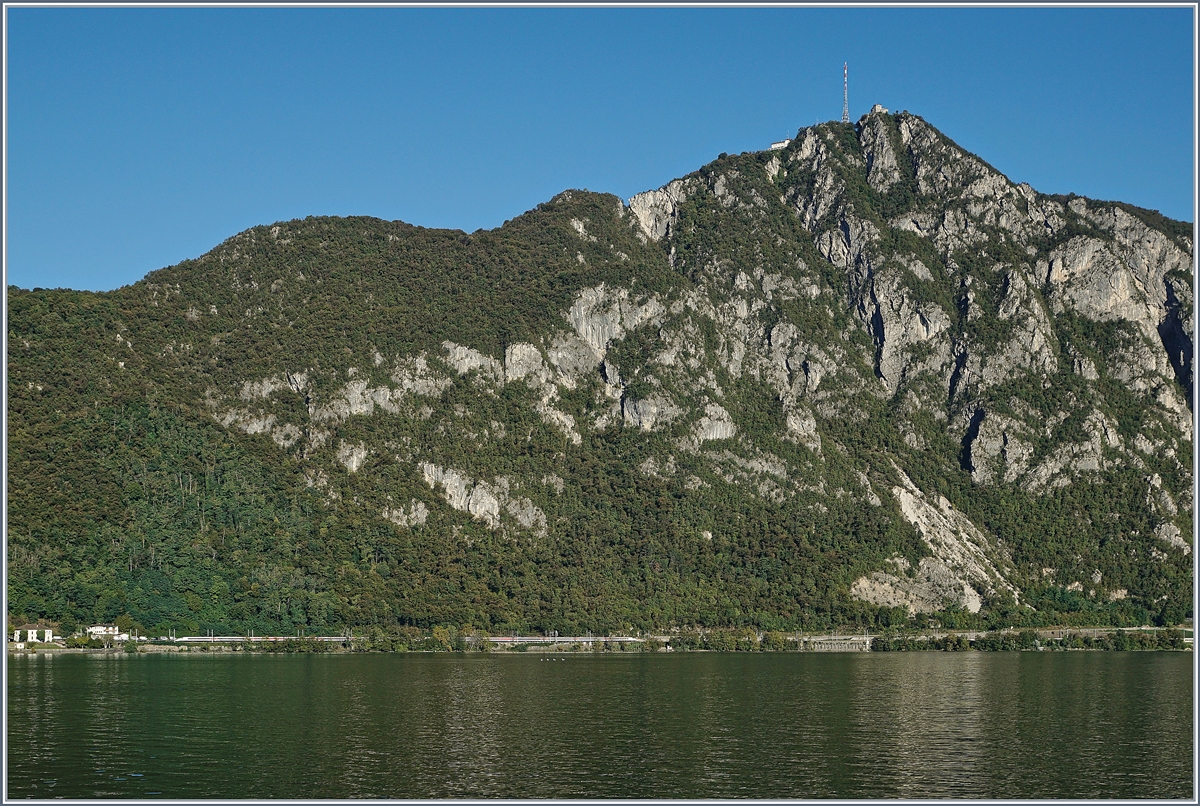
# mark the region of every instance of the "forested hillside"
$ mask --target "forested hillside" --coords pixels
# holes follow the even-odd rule
[[[801,130],[785,149],[723,156],[694,173],[624,203],[615,196],[570,190],[496,229],[468,234],[366,218],[310,218],[249,229],[202,255],[110,293],[8,288],[8,590],[10,615],[74,623],[127,619],[148,632],[282,633],[407,625],[585,632],[751,625],[770,630],[938,621],[946,626],[1175,623],[1192,614],[1192,227],[1125,204],[1045,195],[1010,181],[915,116],[876,108],[855,125],[828,123]]]

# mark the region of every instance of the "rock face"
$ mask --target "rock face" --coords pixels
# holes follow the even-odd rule
[[[832,122],[804,129],[780,149],[730,156],[628,201],[570,190],[487,237],[453,233],[400,272],[394,250],[414,249],[431,233],[363,219],[327,238],[309,221],[244,232],[200,260],[200,268],[229,278],[219,298],[199,293],[184,266],[135,288],[141,307],[167,319],[142,331],[116,320],[103,342],[105,372],[191,380],[206,426],[280,457],[343,518],[352,509],[408,540],[443,540],[432,553],[482,551],[476,567],[516,568],[542,550],[597,575],[571,589],[692,597],[688,619],[717,619],[710,603],[744,596],[727,612],[817,612],[819,596],[911,612],[1019,612],[1088,600],[1141,619],[1190,612],[1192,401],[1194,329],[1191,229],[1128,205],[1046,195],[1011,181],[916,116],[875,107],[853,127]],[[500,265],[479,305],[517,285],[516,301],[483,316],[461,308],[457,297],[487,258]],[[10,389],[34,400],[43,387],[15,349]],[[40,325],[17,318],[10,344],[33,344]],[[341,320],[366,310],[371,318],[353,334],[338,333]],[[471,608],[504,586],[487,576]],[[426,337],[422,317],[453,320]],[[554,294],[555,308],[537,314],[535,301]],[[499,612],[526,593],[487,605]]]
[[[904,518],[914,526],[932,553],[932,557],[922,557],[912,576],[897,576],[881,570],[857,579],[851,589],[852,594],[865,601],[888,607],[906,607],[911,613],[940,611],[951,605],[958,605],[973,613],[980,612],[985,596],[994,599],[998,594],[1016,601],[1021,593],[1007,581],[1001,569],[1011,573],[994,540],[983,533],[942,496],[932,503],[897,467],[902,483],[892,489]],[[910,571],[910,563],[902,556],[888,561],[900,572]]]
[[[529,498],[510,496],[511,480],[502,477],[490,483],[482,480],[475,480],[454,469],[444,468],[425,462],[420,465],[421,472],[431,488],[439,490],[449,505],[460,512],[465,512],[485,523],[493,530],[501,530],[501,512],[511,515],[518,526],[540,537],[546,536],[546,521],[544,513]]]
[[[862,128],[860,137],[867,160],[867,180],[873,189],[881,193],[885,193],[903,178],[896,154],[891,143],[892,129],[884,123],[886,117],[878,112],[883,109],[877,106],[866,124]]]
[[[651,240],[658,241],[670,234],[678,222],[679,206],[687,197],[686,186],[684,182],[677,180],[660,189],[636,195],[629,200],[629,209],[633,214],[642,233]]]

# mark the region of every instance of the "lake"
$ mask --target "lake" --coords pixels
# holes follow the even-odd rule
[[[920,653],[392,654],[281,655],[247,654],[10,656],[8,660],[8,798],[671,798],[1193,798],[1193,713],[1192,652]]]

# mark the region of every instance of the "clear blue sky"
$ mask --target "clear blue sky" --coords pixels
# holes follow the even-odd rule
[[[614,193],[625,198],[690,172],[724,152],[755,150],[815,122],[841,118],[843,60],[850,63],[850,113],[855,120],[875,103],[914,112],[1015,180],[1049,191],[1125,201],[1193,221],[1193,21],[1191,8],[783,9],[7,8],[7,13],[7,282],[14,285],[104,290],[134,282],[147,272],[201,254],[246,227],[311,215],[368,215],[433,227],[492,228],[570,187]]]

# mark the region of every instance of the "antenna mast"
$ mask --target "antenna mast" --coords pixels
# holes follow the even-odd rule
[[[844,63],[844,100],[842,118],[842,123],[849,123],[850,121],[848,110],[848,63]]]

